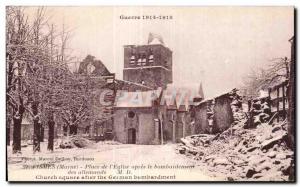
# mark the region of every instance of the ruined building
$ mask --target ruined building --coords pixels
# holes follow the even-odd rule
[[[205,100],[201,83],[196,94],[192,94],[187,90],[180,88],[174,88],[172,70],[172,51],[164,45],[162,38],[158,38],[152,35],[149,39],[147,45],[128,45],[124,46],[124,59],[123,80],[115,79],[114,74],[110,73],[100,61],[89,56],[81,63],[80,74],[88,74],[92,77],[104,78],[107,82],[101,87],[112,91],[105,99],[111,101],[111,105],[105,107],[107,111],[96,111],[100,114],[107,112],[112,115],[110,119],[104,119],[100,118],[90,123],[90,135],[92,139],[102,140],[111,138],[122,143],[135,144],[162,144],[168,142],[179,142],[181,138],[192,134],[205,133],[216,133],[224,130],[229,127],[234,120],[233,115],[231,111],[232,99],[229,99],[230,95],[226,94],[215,99],[213,108],[209,107],[212,100]],[[186,91],[191,94],[182,96]]]

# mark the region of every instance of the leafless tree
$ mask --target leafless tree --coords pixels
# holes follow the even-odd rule
[[[25,110],[24,96],[23,98],[22,94],[24,91],[23,83],[24,85],[23,73],[25,66],[24,60],[29,50],[27,47],[30,34],[30,30],[27,17],[25,16],[22,7],[7,7],[6,10],[6,58],[7,66],[6,72],[7,78],[6,93],[7,111],[8,113],[12,111],[12,115],[8,115],[7,117],[12,117],[13,129],[13,153],[21,152],[21,126],[22,120]],[[8,137],[10,132],[7,132]],[[7,120],[8,123],[11,120]]]
[[[291,60],[286,57],[282,57],[284,58],[276,58],[272,59],[270,65],[266,68],[253,69],[244,79],[244,85],[242,89],[240,89],[244,91],[244,95],[249,99],[259,96],[259,90],[263,89],[267,89],[268,87],[272,87],[272,85],[277,83],[279,81],[288,79],[290,70],[290,61]]]
[[[101,78],[96,80],[92,77],[73,73],[69,70],[68,65],[74,58],[67,51],[68,40],[70,39],[71,35],[64,25],[61,32],[57,32],[56,28],[53,24],[49,24],[45,13],[45,9],[41,7],[37,9],[32,23],[30,24],[22,7],[7,7],[7,21],[6,34],[7,40],[6,47],[7,69],[7,88],[6,92],[7,104],[7,123],[13,122],[13,153],[21,152],[21,126],[24,115],[30,116],[33,122],[33,152],[40,151],[40,142],[43,138],[43,124],[47,124],[49,129],[48,133],[48,150],[53,151],[54,133],[55,124],[58,119],[64,120],[64,129],[66,135],[76,135],[78,127],[84,123],[94,121],[97,119],[105,120],[109,119],[109,115],[104,114],[102,105],[95,104],[95,99],[100,94],[96,90],[100,91],[105,84],[105,80]],[[7,132],[7,139],[9,139],[9,132]]]

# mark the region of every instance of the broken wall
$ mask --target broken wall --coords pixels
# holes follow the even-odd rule
[[[230,126],[233,122],[233,113],[231,109],[231,103],[232,101],[227,94],[223,96],[215,98],[214,113],[214,118],[213,118],[215,126],[216,127],[215,132],[222,132],[230,127]]]

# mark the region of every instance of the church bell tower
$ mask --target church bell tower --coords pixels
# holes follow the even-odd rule
[[[128,45],[124,46],[124,59],[123,80],[145,85],[153,89],[157,89],[159,87],[166,88],[168,84],[172,83],[172,52],[169,48],[165,47],[163,41],[161,37],[150,33],[148,40],[148,45]]]

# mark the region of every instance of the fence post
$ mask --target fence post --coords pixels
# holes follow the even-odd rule
[[[285,96],[286,98],[285,91],[285,84],[282,84],[282,97],[283,111],[283,119],[287,118],[286,117],[285,102]]]
[[[281,87],[278,87],[276,88],[277,92],[277,100],[276,98],[277,102],[277,114],[278,114],[277,118],[277,122],[279,122],[280,115],[279,110],[279,88]]]

